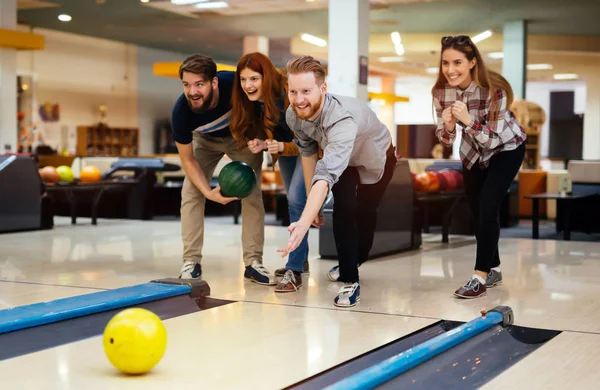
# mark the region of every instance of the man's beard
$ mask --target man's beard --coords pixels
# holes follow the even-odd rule
[[[210,106],[212,102],[214,94],[212,89],[211,88],[209,94],[205,97],[201,95],[199,96],[203,97],[203,104],[199,107],[194,107],[193,102],[194,102],[189,95],[186,95],[186,99],[189,107],[193,112],[197,114],[201,114],[206,112]]]
[[[297,109],[296,105],[292,106],[294,112],[299,119],[304,120],[310,119],[318,110],[321,104],[322,100],[322,96],[320,96],[319,100],[316,104],[309,103],[309,109],[307,113],[306,114],[300,113]]]

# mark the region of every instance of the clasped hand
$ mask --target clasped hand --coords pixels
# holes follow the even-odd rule
[[[454,130],[456,124],[456,120],[458,120],[467,126],[471,122],[472,118],[469,112],[466,104],[461,101],[457,101],[450,106],[443,110],[442,114],[442,118],[448,130]]]

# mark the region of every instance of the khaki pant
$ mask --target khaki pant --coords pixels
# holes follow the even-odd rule
[[[262,263],[264,239],[264,206],[262,198],[260,174],[263,160],[263,153],[254,154],[247,147],[240,152],[237,148],[237,142],[231,137],[213,137],[194,133],[193,143],[194,155],[209,182],[218,163],[225,154],[232,160],[245,162],[251,166],[257,174],[257,186],[249,196],[241,200],[242,206],[242,237],[243,259],[245,266],[249,266],[255,261]],[[186,176],[182,189],[181,222],[183,249],[183,261],[191,261],[200,263],[202,255],[204,228],[205,197]]]

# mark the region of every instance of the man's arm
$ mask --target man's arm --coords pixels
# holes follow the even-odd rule
[[[318,153],[310,156],[303,156],[301,159],[304,178],[306,189],[307,198],[310,195],[312,179],[314,175],[318,158]]]
[[[208,199],[222,204],[226,204],[238,198],[232,197],[224,197],[220,192],[220,186],[214,189],[211,188],[199,164],[193,154],[193,143],[183,144],[176,142],[176,143],[183,169],[186,175],[196,188]]]

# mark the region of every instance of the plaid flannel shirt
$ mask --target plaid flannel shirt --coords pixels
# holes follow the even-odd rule
[[[488,122],[491,100],[488,88],[481,88],[473,80],[470,85],[463,91],[447,84],[443,89],[437,89],[434,94],[434,102],[437,118],[437,127],[435,133],[440,142],[446,146],[451,146],[455,139],[459,127],[462,131],[462,141],[460,147],[460,157],[467,169],[471,168],[478,161],[482,170],[489,165],[489,160],[496,154],[503,151],[514,150],[526,140],[526,134],[524,130],[518,123],[514,115],[507,106],[507,93],[501,89],[496,90],[498,117],[492,128]],[[471,123],[465,124],[457,120],[457,125],[454,131],[448,131],[444,125],[441,112],[458,100],[465,103],[472,118]]]

